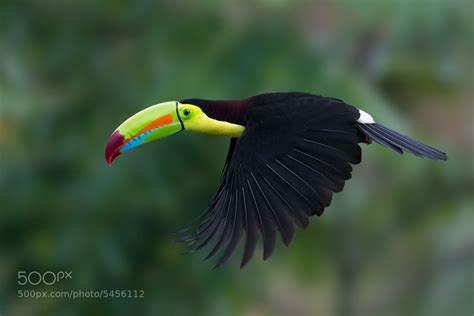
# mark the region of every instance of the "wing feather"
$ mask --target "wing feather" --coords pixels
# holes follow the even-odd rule
[[[247,186],[242,184],[241,188],[243,200],[244,212],[246,215],[246,223],[245,227],[247,232],[245,242],[244,249],[240,265],[241,268],[243,268],[253,256],[256,249],[258,237],[256,221],[256,212],[255,207],[250,197]]]
[[[262,236],[263,246],[263,259],[266,260],[273,252],[275,248],[276,244],[276,233],[275,228],[272,223],[266,215],[262,206],[261,200],[256,198],[257,193],[254,189],[251,181],[247,178],[247,184],[250,194],[252,200],[255,206],[258,221],[258,225]]]
[[[295,230],[294,225],[290,218],[282,207],[281,202],[279,205],[278,202],[279,198],[274,196],[272,191],[267,189],[266,183],[263,179],[257,180],[261,177],[257,174],[256,177],[252,172],[251,175],[260,193],[263,197],[267,207],[271,214],[273,219],[276,224],[285,245],[289,245],[294,237]]]
[[[232,211],[234,215],[234,219],[232,225],[232,230],[230,234],[230,239],[225,249],[223,254],[214,266],[214,268],[218,268],[223,264],[231,257],[235,250],[241,238],[244,228],[242,219],[243,215],[241,209],[241,205],[242,201],[240,198],[240,192],[237,187],[233,187],[234,200],[233,209]]]

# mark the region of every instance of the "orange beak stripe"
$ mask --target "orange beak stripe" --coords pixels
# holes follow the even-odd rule
[[[173,122],[173,117],[171,114],[167,114],[160,117],[150,123],[141,129],[137,134],[138,135],[142,134],[150,130],[169,124]]]

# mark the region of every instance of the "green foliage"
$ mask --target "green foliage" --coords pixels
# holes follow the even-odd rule
[[[3,1],[0,6],[0,315],[462,315],[472,315],[473,220],[473,140],[472,135],[473,1],[364,1],[306,2],[270,1],[193,3],[189,1]],[[117,124],[144,107],[158,102],[195,97],[218,99],[240,98],[268,91],[306,91],[341,98],[374,114],[376,119],[446,151],[450,159],[444,163],[397,155],[379,146],[363,146],[364,160],[322,218],[314,218],[308,230],[298,232],[291,248],[280,247],[267,263],[257,257],[242,271],[235,260],[217,271],[210,271],[210,263],[200,261],[204,254],[180,255],[185,250],[173,241],[172,232],[186,225],[204,209],[216,188],[227,149],[227,139],[185,133],[137,149],[118,159],[111,169],[102,158],[106,140]],[[145,290],[144,299],[18,299],[17,271],[31,271],[73,271],[73,278],[54,285],[29,287],[40,291],[81,290]]]

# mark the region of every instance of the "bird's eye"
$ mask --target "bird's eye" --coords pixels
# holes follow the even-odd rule
[[[191,113],[190,109],[188,108],[184,108],[182,114],[183,112],[183,116],[185,117],[189,117]]]

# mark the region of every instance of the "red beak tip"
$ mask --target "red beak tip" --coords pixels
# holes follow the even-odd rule
[[[115,131],[110,137],[107,143],[105,151],[105,158],[106,162],[110,165],[112,165],[113,160],[119,155],[120,155],[120,149],[123,144],[125,140],[123,136],[117,131]]]

